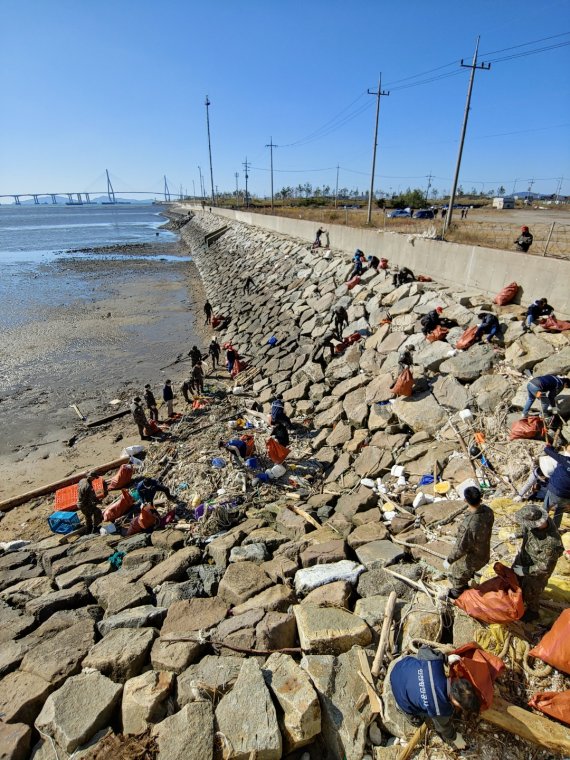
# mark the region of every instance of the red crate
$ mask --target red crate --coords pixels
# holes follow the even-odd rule
[[[78,484],[74,484],[57,490],[55,496],[54,511],[73,511],[77,510],[78,492]],[[105,487],[103,478],[96,478],[92,483],[93,487],[98,498],[102,499],[105,495]]]

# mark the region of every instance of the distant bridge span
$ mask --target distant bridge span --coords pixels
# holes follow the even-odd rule
[[[35,204],[40,206],[40,198],[46,198],[51,199],[52,204],[57,204],[57,198],[62,196],[69,198],[67,202],[73,205],[85,205],[94,203],[90,198],[91,195],[108,195],[106,190],[101,191],[79,192],[49,192],[27,193],[16,193],[0,194],[0,199],[7,198],[13,199],[15,205],[21,205],[21,199],[29,198],[33,198]],[[166,201],[171,201],[171,196],[169,192],[161,191],[115,191],[116,194],[133,195],[140,195],[161,197]],[[106,202],[110,204],[116,204],[116,200],[110,198]]]

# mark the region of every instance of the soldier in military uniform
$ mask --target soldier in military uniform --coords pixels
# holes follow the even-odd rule
[[[546,586],[564,549],[558,529],[546,511],[538,505],[529,505],[524,507],[515,514],[515,518],[522,529],[522,545],[514,561],[513,570],[519,578],[526,610],[522,619],[526,622],[530,622],[538,618],[540,609],[540,597]]]
[[[494,513],[490,508],[482,503],[481,491],[475,487],[467,487],[464,492],[464,498],[468,506],[468,513],[459,527],[456,538],[455,546],[444,563],[444,567],[450,570],[449,577],[453,585],[448,595],[452,599],[458,598],[467,588],[475,573],[487,564],[490,558],[490,548],[491,534],[494,521]]]
[[[145,430],[148,424],[147,418],[140,397],[136,396],[134,398],[130,408],[131,413],[134,421],[137,426],[141,440],[146,440]]]
[[[103,518],[102,513],[98,506],[98,500],[92,485],[93,480],[97,477],[95,472],[89,472],[84,479],[80,480],[78,488],[78,509],[81,511],[85,518],[87,533],[92,533],[94,529],[101,523]]]

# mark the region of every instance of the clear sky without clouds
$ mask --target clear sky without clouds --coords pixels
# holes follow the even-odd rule
[[[368,187],[375,101],[365,90],[376,87],[379,71],[390,96],[382,99],[376,186],[386,192],[424,185],[430,171],[440,192],[451,186],[469,71],[459,69],[459,59],[470,59],[479,33],[484,61],[570,41],[570,23],[570,0],[531,0],[425,1],[345,0],[205,0],[0,0],[0,193],[104,190],[103,173],[108,166],[118,190],[160,190],[165,173],[173,190],[198,188],[198,164],[207,174],[208,160],[204,99],[209,94],[215,183],[220,191],[235,188],[235,171],[242,188],[245,156],[251,161],[250,190],[261,195],[269,193],[269,139],[281,147],[275,149],[275,188],[307,182],[334,187],[337,163],[340,167],[340,187]],[[465,189],[517,188],[524,191],[534,177],[533,191],[554,192],[558,177],[564,176],[563,192],[570,193],[570,45],[537,54],[493,63],[491,70],[477,73],[460,182]],[[539,40],[534,44],[501,53],[493,52]],[[431,78],[435,81],[404,88]]]

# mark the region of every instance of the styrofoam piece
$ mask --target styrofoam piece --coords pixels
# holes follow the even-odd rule
[[[459,412],[459,417],[464,421],[470,420],[474,417],[470,409],[464,409]]]
[[[391,469],[391,475],[395,477],[399,477],[403,475],[404,471],[404,467],[401,465],[393,465]]]
[[[298,596],[303,596],[318,587],[337,581],[345,581],[354,586],[360,574],[365,570],[364,566],[353,561],[349,560],[342,560],[338,562],[316,565],[298,570],[294,580],[296,592]]]
[[[397,480],[397,485],[400,486],[406,485],[406,479],[404,475],[400,475]]]
[[[412,505],[414,509],[425,504],[427,502],[426,497],[424,493],[420,491],[420,492],[417,493],[415,497]]]
[[[376,484],[374,480],[369,478],[365,478],[361,479],[360,484],[368,488],[375,488]]]
[[[464,499],[464,492],[466,488],[470,487],[474,487],[479,488],[480,486],[479,482],[472,478],[468,478],[456,487],[456,490],[460,499]]]

